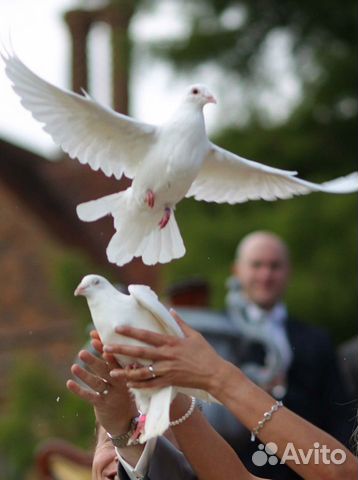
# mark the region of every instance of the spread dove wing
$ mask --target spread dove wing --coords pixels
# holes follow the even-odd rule
[[[163,334],[183,336],[182,331],[167,310],[159,301],[157,295],[146,285],[132,285],[128,287],[129,295],[121,293],[107,280],[103,277],[90,274],[83,278],[75,291],[75,295],[82,295],[86,297],[93,322],[100,336],[102,343],[107,344],[113,344],[118,343],[130,345],[144,345],[143,342],[119,335],[114,331],[116,326],[129,325]],[[138,409],[145,417],[144,429],[139,438],[142,443],[151,438],[163,434],[169,426],[169,410],[171,402],[179,391],[196,397],[209,402],[216,401],[211,395],[200,389],[179,388],[172,386],[163,388],[131,389]],[[139,363],[148,365],[152,362],[116,354],[117,359],[122,366]]]
[[[285,199],[315,191],[331,193],[350,193],[358,190],[358,172],[321,184],[312,183],[298,178],[295,172],[282,170],[248,160],[215,145],[207,137],[202,107],[209,103],[217,102],[206,86],[200,84],[189,87],[179,107],[171,118],[160,126],[153,126],[116,112],[96,102],[85,91],[83,96],[56,87],[37,76],[12,52],[2,54],[7,75],[12,82],[14,91],[20,96],[22,105],[30,111],[36,120],[44,124],[43,128],[66,153],[95,170],[101,169],[105,175],[119,178],[124,174],[133,180],[132,185],[124,191],[78,205],[77,214],[82,221],[93,221],[110,214],[114,219],[115,232],[107,247],[108,260],[120,266],[130,261],[135,257],[141,257],[145,264],[165,263],[185,255],[185,248],[174,215],[175,205],[185,197],[193,197],[198,200],[231,204],[260,199],[268,200]]]

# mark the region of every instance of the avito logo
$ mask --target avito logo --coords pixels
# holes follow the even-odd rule
[[[268,442],[266,445],[262,444],[258,444],[258,449],[252,456],[252,462],[257,466],[262,466],[266,464],[275,465],[279,463],[283,464],[288,461],[292,461],[297,464],[307,464],[312,461],[316,464],[328,464],[332,463],[338,465],[344,463],[346,459],[346,454],[344,450],[340,449],[331,450],[325,445],[320,445],[319,442],[315,442],[312,447],[306,451],[300,448],[296,448],[292,441],[287,444],[280,460],[276,455],[278,448],[274,442]]]

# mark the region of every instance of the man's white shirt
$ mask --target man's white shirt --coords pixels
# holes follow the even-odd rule
[[[124,460],[120,453],[118,448],[116,448],[116,452],[119,460],[121,464],[125,470],[130,480],[142,480],[148,472],[150,460],[152,456],[156,446],[157,438],[152,438],[146,442],[144,449],[137,463],[134,467]]]

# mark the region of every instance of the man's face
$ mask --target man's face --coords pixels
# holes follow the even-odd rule
[[[103,428],[101,426],[98,436],[98,441],[94,455],[92,467],[92,480],[118,480],[118,461],[114,447],[110,439],[106,434]]]
[[[245,295],[249,300],[265,309],[271,309],[277,302],[281,300],[287,286],[290,270],[288,256],[286,249],[277,239],[267,236],[261,235],[250,239],[243,247],[239,257],[234,266],[234,273],[239,279]]]

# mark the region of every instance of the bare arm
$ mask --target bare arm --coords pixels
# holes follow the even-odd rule
[[[260,431],[258,435],[263,443],[273,442],[278,446],[277,457],[282,458],[288,443],[293,443],[295,453],[300,449],[306,454],[316,446],[326,449],[320,455],[320,461],[316,463],[313,453],[308,463],[295,463],[290,452],[291,459],[284,460],[287,465],[305,479],[310,480],[327,480],[352,479],[357,478],[358,472],[357,460],[348,449],[333,437],[296,414],[286,408],[281,408],[275,412]],[[271,396],[248,379],[238,368],[227,362],[222,362],[213,382],[211,393],[219,400],[223,402],[231,411],[249,430],[253,430],[263,418],[263,413],[270,410],[275,401]],[[338,461],[343,454],[347,460],[342,464],[336,464],[329,460],[329,453],[337,449],[344,453],[337,455]]]
[[[157,378],[149,380],[147,369],[140,369],[133,371],[114,372],[110,374],[126,377],[130,385],[139,388],[148,387],[148,381],[153,386],[173,385],[200,388],[206,390],[228,407],[235,416],[250,430],[256,427],[265,412],[269,411],[275,401],[272,397],[249,380],[238,368],[222,359],[205,340],[201,335],[189,327],[174,313],[174,315],[185,335],[184,339],[156,334],[126,327],[119,332],[144,341],[156,347],[135,347],[113,346],[107,350],[153,360]],[[296,451],[300,448],[306,455],[316,442],[331,450],[341,449],[346,456],[345,463],[338,465],[333,463],[315,462],[313,454],[307,464],[286,461],[288,465],[306,480],[352,479],[357,477],[358,470],[356,458],[338,441],[326,433],[285,408],[281,408],[276,412],[259,433],[259,438],[264,442],[275,442],[278,447],[277,455],[281,457],[288,443],[292,442]]]
[[[236,453],[229,445],[211,426],[198,409],[195,409],[191,417],[181,424],[176,426],[171,429],[175,436],[181,450],[193,468],[199,480],[253,480],[258,478],[250,473],[241,462]],[[172,404],[171,411],[171,418],[174,419],[180,418],[188,409],[190,404],[190,399],[180,393]]]

